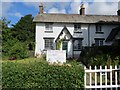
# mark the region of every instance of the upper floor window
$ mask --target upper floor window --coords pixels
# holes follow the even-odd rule
[[[54,39],[52,38],[46,38],[45,37],[44,42],[45,49],[53,49],[53,43]]]
[[[74,27],[74,32],[81,32],[81,25],[79,24],[75,24]]]
[[[96,33],[100,33],[103,34],[102,27],[101,25],[96,25]]]
[[[104,42],[103,44],[104,40],[105,39],[95,39],[95,45],[98,46],[103,46]]]
[[[51,31],[49,32],[53,31],[53,28],[51,23],[46,23],[45,26],[45,31],[49,31],[47,32]]]

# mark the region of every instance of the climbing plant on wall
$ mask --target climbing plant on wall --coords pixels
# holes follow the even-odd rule
[[[62,41],[62,39],[58,39],[57,42],[57,50],[60,50]]]

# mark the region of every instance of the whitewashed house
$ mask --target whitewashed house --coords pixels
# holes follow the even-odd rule
[[[56,50],[58,46],[59,46],[59,49],[64,50],[66,50],[67,54],[67,58],[74,58],[79,57],[80,53],[84,46],[88,46],[97,45],[99,46],[104,45],[110,45],[112,44],[114,40],[116,40],[120,41],[120,30],[119,26],[120,24],[118,20],[118,15],[85,15],[85,9],[82,3],[80,10],[80,14],[55,14],[43,13],[43,6],[44,5],[40,4],[40,11],[38,15],[34,18],[33,22],[37,23],[36,24],[36,40],[35,51],[35,55],[40,55],[42,51],[45,51],[49,49],[53,49]],[[117,27],[118,29],[115,34],[114,32]],[[112,34],[112,39],[111,37]],[[119,14],[119,12],[117,13]],[[61,44],[59,45],[57,44]]]

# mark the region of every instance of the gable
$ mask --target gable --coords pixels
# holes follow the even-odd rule
[[[71,34],[65,25],[64,27],[58,36],[55,41],[59,40],[57,39],[69,40],[73,38]]]

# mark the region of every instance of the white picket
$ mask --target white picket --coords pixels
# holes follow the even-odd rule
[[[107,72],[105,72],[105,84],[107,87]],[[105,70],[107,70],[107,66],[105,66]]]
[[[116,88],[116,90],[118,86],[119,88],[120,86],[118,83],[118,75],[117,75],[120,70],[120,65],[118,69],[116,65],[114,69],[112,66],[108,67],[106,65],[104,70],[101,65],[100,68],[101,69],[97,69],[96,65],[93,70],[90,65],[89,69],[88,70],[85,66],[84,68],[85,72],[84,79],[84,84],[85,88]],[[115,71],[115,84],[112,83],[112,79],[113,75],[112,71]],[[93,86],[92,82],[93,78],[92,80],[92,74],[95,73],[95,83]],[[98,72],[100,75],[100,85],[97,84],[98,79],[97,81],[97,79],[98,75],[97,77]],[[110,85],[107,84],[108,82],[107,72],[108,73],[110,73]],[[89,84],[85,83],[88,82],[86,80],[87,76],[87,72],[89,76]],[[102,85],[103,80],[102,82],[102,80],[104,76],[105,80],[105,85]]]
[[[95,72],[95,86],[97,86],[97,72]],[[97,67],[95,65],[95,70],[97,70]]]
[[[90,87],[92,83],[92,76],[90,71]],[[91,66],[89,68],[91,71]]]

